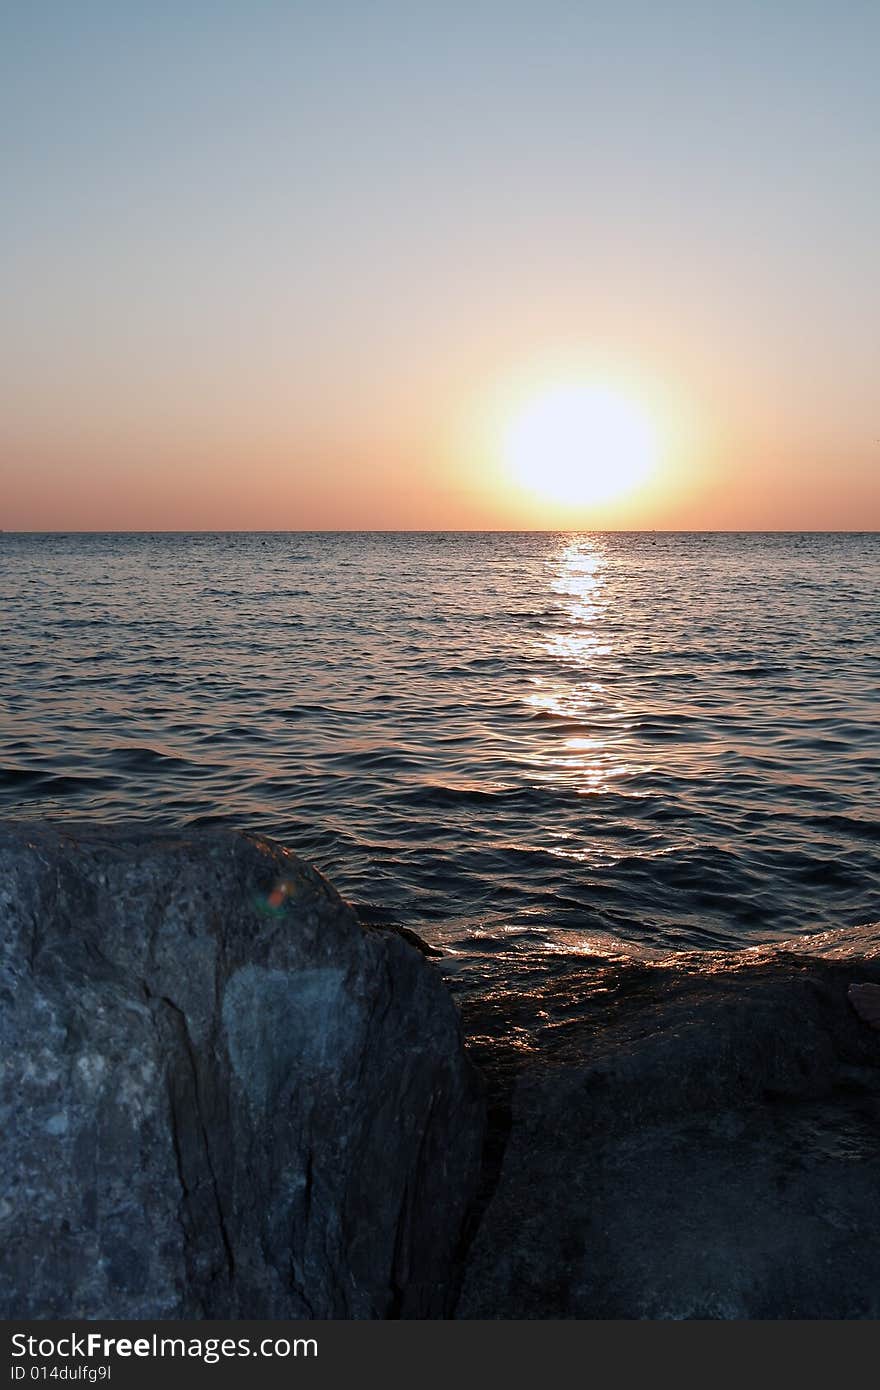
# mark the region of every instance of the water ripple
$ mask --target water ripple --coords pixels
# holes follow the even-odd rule
[[[0,810],[7,815],[238,824],[280,837],[326,870],[367,920],[409,924],[467,958],[476,952],[497,963],[574,940],[614,942],[639,951],[732,949],[816,932],[823,941],[880,917],[880,720],[878,716],[880,545],[877,535],[295,535],[22,536],[0,535],[3,614],[0,673]]]

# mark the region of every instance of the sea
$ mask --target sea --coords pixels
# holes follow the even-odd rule
[[[8,819],[236,826],[274,837],[321,868],[367,923],[408,926],[454,959],[479,958],[487,971],[510,972],[533,951],[719,952],[864,931],[880,914],[880,535],[808,533],[234,533],[0,534],[0,815]]]

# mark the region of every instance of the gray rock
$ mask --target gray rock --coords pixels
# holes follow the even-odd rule
[[[878,960],[826,960],[780,952],[673,967],[549,956],[506,989],[495,986],[467,1001],[465,1017],[475,1057],[488,1075],[492,1121],[481,1219],[472,1239],[456,1316],[467,1318],[878,1318],[880,1312],[880,1037],[859,1021],[846,1001],[846,987],[852,979],[880,980]]]
[[[458,1012],[433,968],[398,935],[365,930],[322,877],[277,844],[229,831],[160,832],[138,827],[102,829],[40,825],[0,826],[0,1165],[0,1309],[7,1318],[253,1318],[441,1316],[449,1310],[453,1257],[478,1173],[483,1120],[482,1090],[462,1052]]]

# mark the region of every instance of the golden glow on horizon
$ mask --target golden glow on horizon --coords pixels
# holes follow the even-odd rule
[[[603,503],[628,494],[647,480],[658,464],[660,449],[657,426],[651,416],[632,398],[602,383],[561,382],[541,390],[513,412],[502,431],[501,453],[506,470],[520,486],[551,501],[574,505]]]

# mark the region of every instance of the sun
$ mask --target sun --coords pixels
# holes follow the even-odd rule
[[[607,502],[629,492],[646,479],[658,463],[659,447],[656,428],[649,414],[634,401],[605,384],[560,383],[536,393],[510,415],[503,428],[501,444],[504,467],[519,485],[549,500],[572,505]]]

